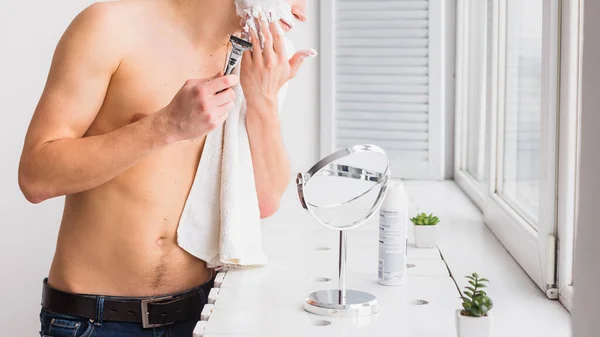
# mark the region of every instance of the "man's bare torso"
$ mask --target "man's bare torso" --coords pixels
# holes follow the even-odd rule
[[[211,272],[203,262],[178,247],[176,235],[179,219],[194,178],[205,140],[193,140],[174,144],[153,153],[122,174],[97,188],[67,197],[56,251],[49,277],[49,284],[64,291],[119,296],[149,296],[175,292],[196,286],[210,279]],[[203,55],[181,35],[181,31],[167,19],[155,2],[135,1],[113,2],[111,10],[121,23],[123,38],[128,42],[121,63],[112,77],[102,108],[85,135],[90,136],[107,133],[134,122],[166,106],[187,80],[213,77],[223,69],[227,51],[226,45],[217,55]]]

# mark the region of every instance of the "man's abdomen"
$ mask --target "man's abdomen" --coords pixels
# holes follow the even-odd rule
[[[194,178],[202,146],[198,141],[174,145],[153,155],[113,180],[93,190],[67,197],[56,251],[48,281],[53,287],[68,292],[120,296],[151,296],[182,291],[206,282],[211,274],[205,263],[182,250],[176,243],[178,222]]]

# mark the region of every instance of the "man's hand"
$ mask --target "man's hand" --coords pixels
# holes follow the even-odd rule
[[[245,52],[242,62],[240,80],[249,109],[249,111],[253,110],[264,111],[266,107],[277,107],[277,96],[280,90],[287,82],[295,77],[299,70],[303,62],[306,58],[316,56],[313,50],[298,51],[290,60],[286,54],[283,36],[278,33],[277,26],[277,22],[268,23],[267,21],[256,19],[256,26],[260,28],[260,34],[263,36],[264,48],[261,44],[261,40],[251,28],[250,32],[250,36],[253,47],[252,51]]]
[[[166,131],[170,142],[175,142],[179,141],[199,138],[205,136],[210,132],[218,127],[227,119],[228,115],[234,104],[235,94],[232,87],[239,83],[237,75],[229,75],[205,82],[201,80],[188,80],[175,96],[170,104],[161,111],[158,117],[166,127]]]

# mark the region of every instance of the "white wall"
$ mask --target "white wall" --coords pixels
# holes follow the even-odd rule
[[[580,170],[580,191],[579,218],[575,246],[573,327],[573,337],[597,337],[600,333],[600,321],[598,317],[598,308],[600,301],[600,265],[597,260],[600,255],[600,226],[598,220],[598,206],[600,202],[600,181],[598,177],[600,170],[600,152],[597,147],[600,142],[600,134],[597,130],[600,126],[600,96],[598,92],[600,88],[600,68],[599,64],[600,56],[600,23],[597,19],[600,14],[600,1],[589,0],[585,1],[584,22],[583,79],[582,102],[582,142]]]
[[[28,123],[44,85],[54,47],[60,36],[73,17],[90,2],[77,0],[50,1],[37,0],[31,1],[0,1],[0,112],[2,119],[0,126],[0,156],[3,164],[0,169],[0,213],[2,217],[2,228],[0,238],[0,326],[13,336],[35,336],[39,329],[38,315],[40,307],[41,281],[46,276],[54,249],[61,212],[61,200],[52,200],[38,206],[29,205],[20,193],[17,181],[17,169],[22,144]]]
[[[0,168],[0,213],[2,221],[0,240],[0,325],[3,335],[18,336],[36,336],[39,330],[39,313],[42,280],[47,274],[54,250],[62,208],[62,199],[51,200],[35,206],[27,203],[19,191],[17,180],[18,161],[25,133],[31,116],[44,85],[54,48],[63,31],[78,12],[94,1],[87,0],[61,0],[57,1],[39,0],[21,1],[1,0],[0,5],[0,113],[2,117],[0,124],[0,157],[3,164]],[[285,140],[291,155],[294,172],[305,170],[317,160],[318,134],[318,60],[308,60],[297,79],[291,84],[282,119]],[[290,36],[294,41],[297,48],[318,47],[318,2],[309,1],[310,22],[299,26]],[[297,202],[292,185],[286,197],[282,209],[297,208]]]

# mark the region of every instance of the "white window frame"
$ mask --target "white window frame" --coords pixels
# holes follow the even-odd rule
[[[484,221],[532,279],[551,298],[557,298],[555,269],[556,257],[556,206],[557,118],[559,65],[558,61],[559,29],[559,0],[548,0],[543,2],[542,82],[541,122],[540,135],[540,195],[537,231],[528,224],[497,192],[502,180],[504,122],[506,73],[499,69],[506,69],[506,29],[499,29],[498,72],[498,90],[492,91],[498,94],[497,107],[492,113],[492,123],[497,123],[497,132],[493,133],[490,152],[497,155],[491,155],[490,177],[495,177],[489,187],[484,210]],[[506,27],[506,0],[495,1],[498,18],[499,27]]]
[[[581,104],[581,72],[583,7],[581,0],[562,0],[561,56],[560,123],[558,178],[558,241],[557,272],[559,299],[568,310],[572,309],[573,291],[573,276],[574,238],[578,199],[578,183],[577,178],[579,170],[580,136]]]
[[[491,58],[485,62],[491,62],[491,89],[487,98],[488,104],[486,115],[490,148],[487,157],[488,162],[489,178],[483,191],[474,178],[467,172],[465,156],[466,146],[465,91],[468,79],[468,59],[463,58],[467,47],[464,40],[470,29],[483,29],[479,27],[470,27],[464,18],[470,10],[466,0],[459,0],[459,7],[457,11],[458,25],[457,69],[456,136],[455,178],[457,182],[483,211],[486,224],[539,287],[551,298],[558,298],[558,292],[556,288],[557,182],[557,156],[559,144],[556,137],[558,125],[559,79],[559,64],[560,0],[545,0],[543,6],[542,108],[540,161],[540,209],[537,230],[533,227],[496,192],[502,182],[504,134],[506,63],[506,0],[493,0],[492,41],[488,49],[491,53]]]
[[[453,61],[455,37],[453,33],[454,17],[454,5],[453,1],[437,0],[430,0],[430,18],[429,37],[431,45],[440,45],[439,49],[430,49],[429,69],[431,73],[440,74],[434,78],[430,76],[429,91],[430,102],[429,137],[429,149],[428,170],[423,171],[422,175],[414,179],[444,180],[451,177],[452,171],[452,155],[447,153],[453,150],[452,144],[454,140],[452,131],[453,103],[449,96],[453,95],[454,85],[454,66]],[[320,87],[320,158],[325,156],[336,150],[335,145],[336,136],[335,129],[335,111],[336,107],[335,100],[336,87],[335,82],[335,33],[336,11],[335,0],[320,1]]]
[[[470,20],[472,16],[470,2],[469,0],[457,0],[456,30],[457,42],[456,53],[456,84],[455,117],[455,144],[456,148],[454,162],[454,178],[457,183],[469,196],[478,207],[483,211],[485,196],[484,190],[477,180],[468,172],[467,152],[468,150],[468,138],[466,135],[468,128],[468,119],[467,111],[478,108],[487,111],[485,101],[482,107],[473,107],[469,106],[469,90],[470,82],[473,78],[473,74],[469,73],[469,62],[470,50],[473,48],[483,48],[487,51],[487,44],[483,46],[474,45],[470,38],[472,29],[482,29],[482,27],[470,27]],[[479,76],[480,83],[487,83],[486,74],[484,70]],[[485,170],[485,153],[480,153],[479,162],[483,161],[483,165]],[[484,69],[487,69],[487,57],[484,57]],[[487,113],[482,120],[483,127],[487,120]],[[482,89],[482,94],[486,93],[484,85]],[[497,44],[492,43],[492,48]]]

